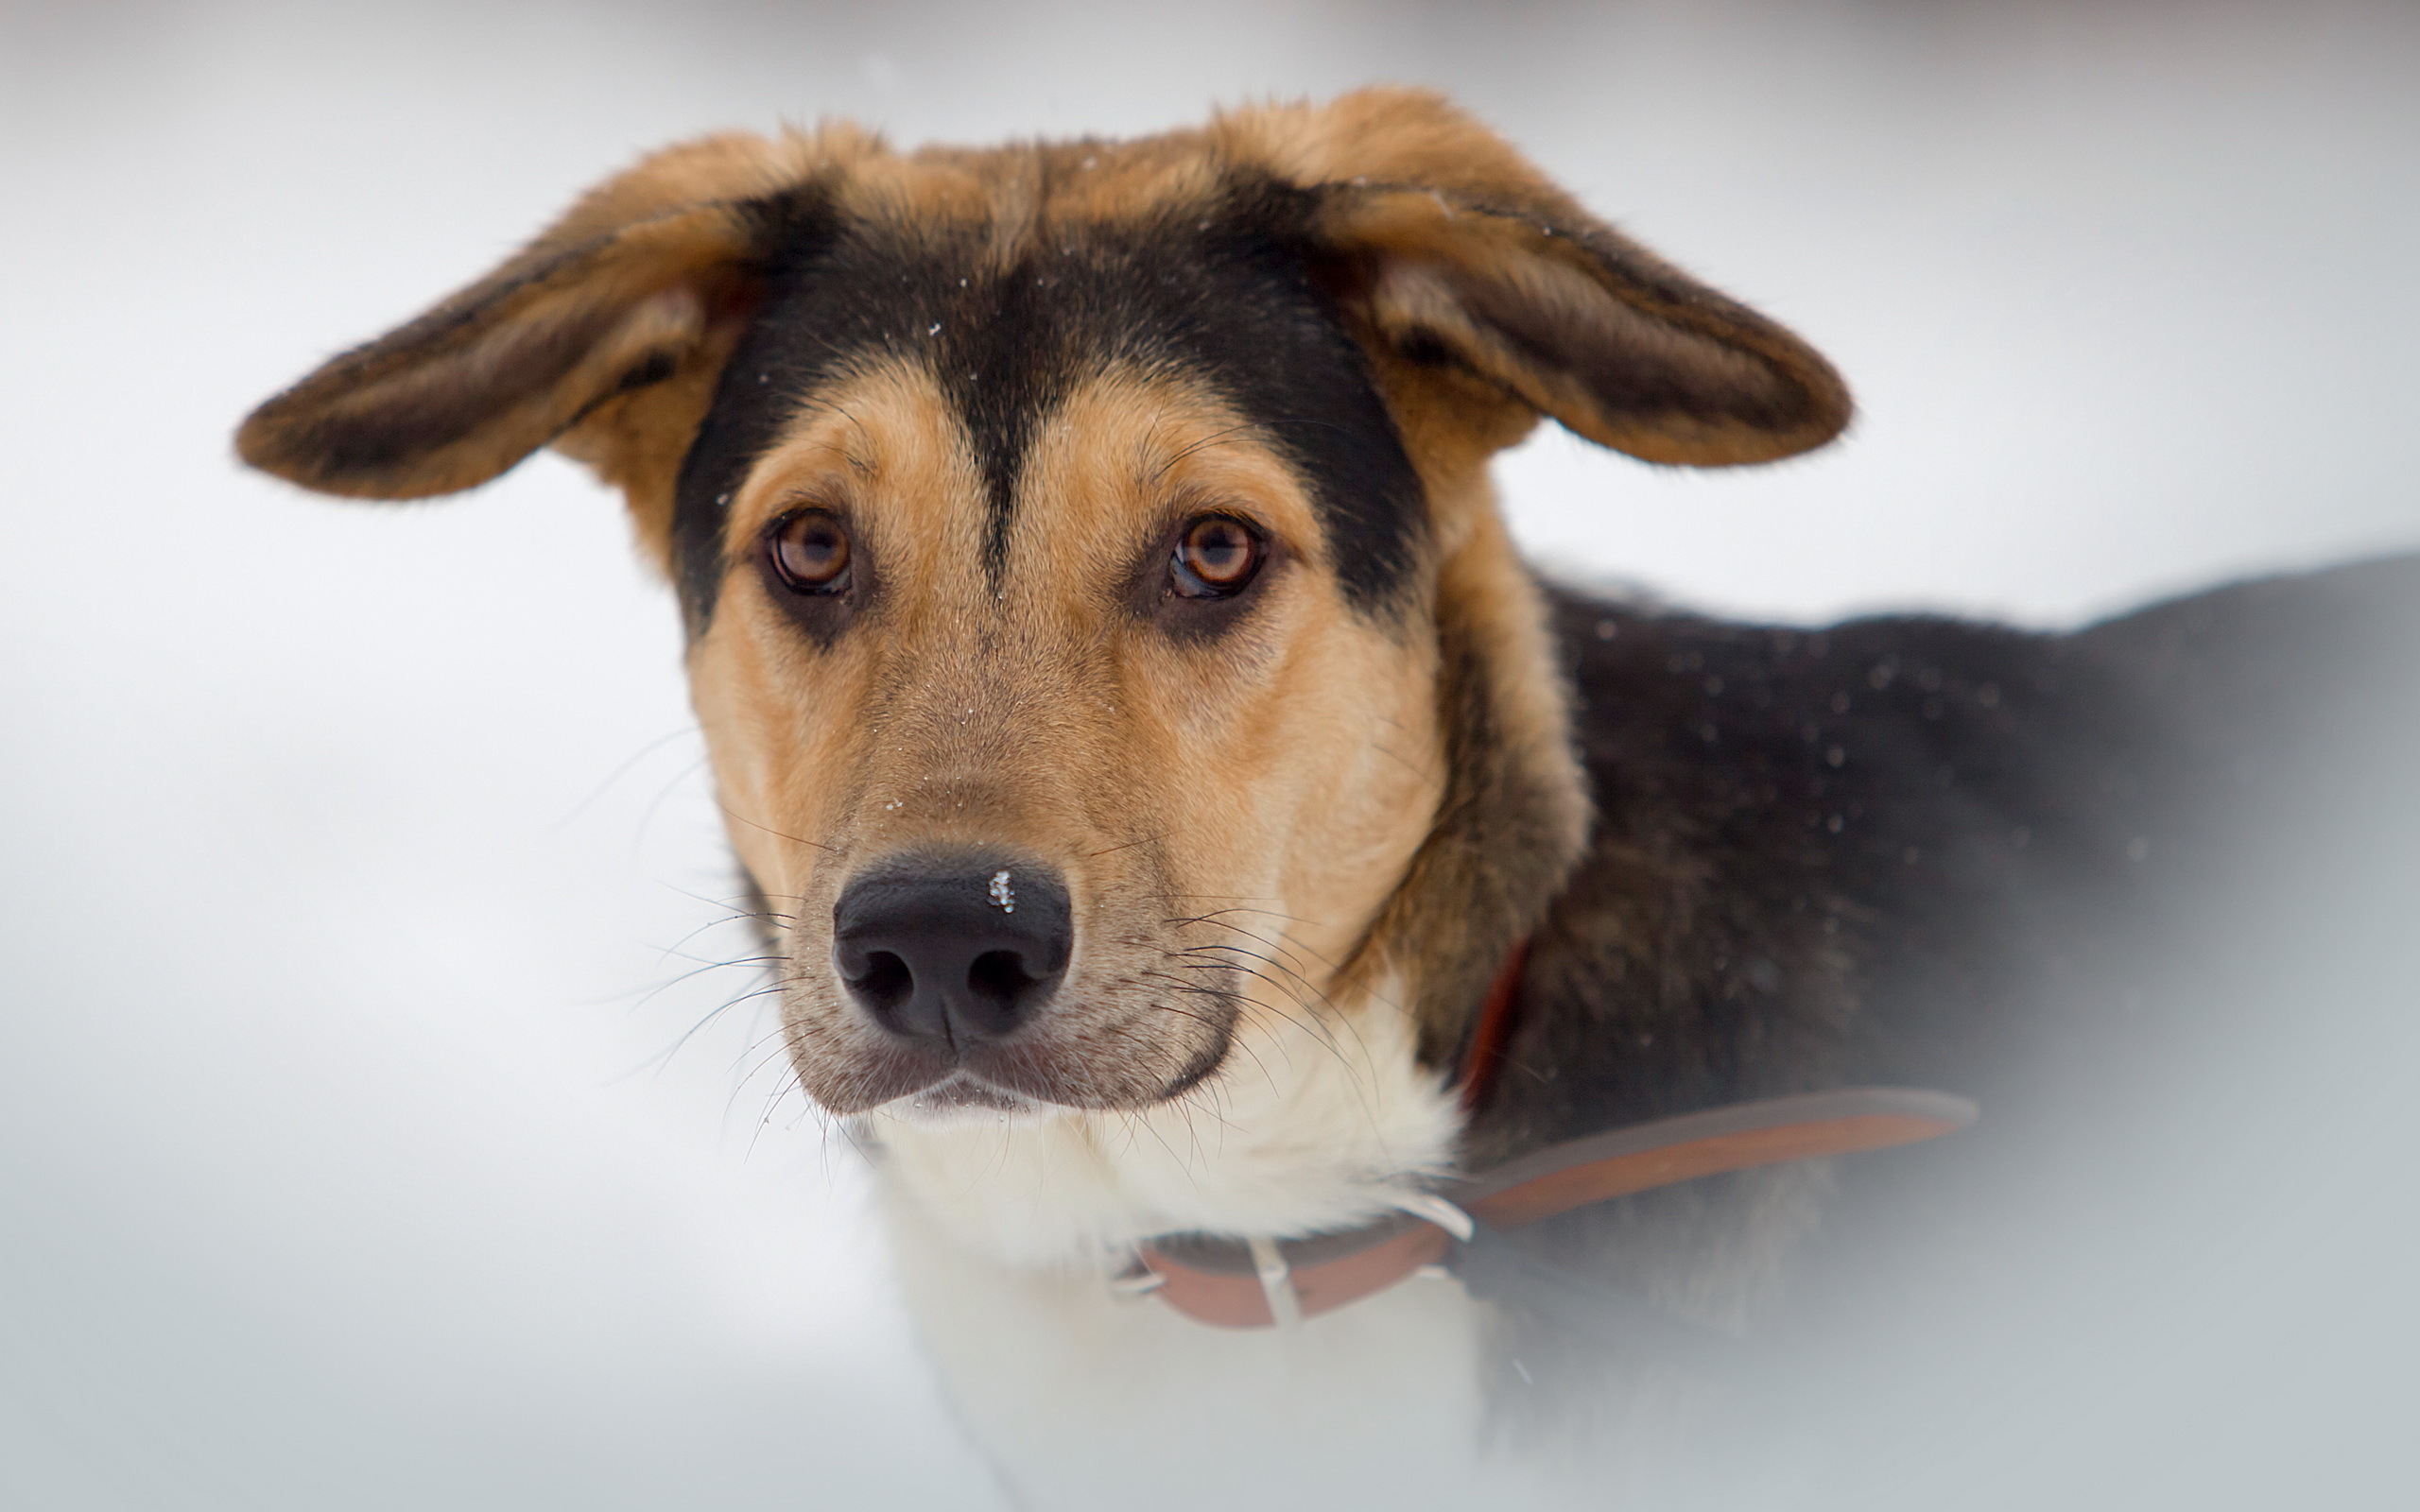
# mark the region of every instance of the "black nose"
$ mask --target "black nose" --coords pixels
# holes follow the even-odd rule
[[[880,863],[847,885],[835,906],[835,961],[851,995],[883,1026],[904,1036],[959,1041],[1009,1036],[1047,1001],[1066,969],[1073,931],[1065,887],[1052,869],[1036,864],[961,853],[945,857],[908,856]]]

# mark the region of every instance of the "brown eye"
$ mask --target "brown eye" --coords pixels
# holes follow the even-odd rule
[[[768,531],[769,553],[777,576],[786,586],[802,593],[831,594],[845,591],[852,550],[846,531],[833,515],[821,510],[806,510],[782,518]]]
[[[1205,516],[1187,524],[1174,552],[1170,570],[1175,592],[1186,597],[1210,598],[1230,596],[1242,591],[1257,574],[1266,554],[1260,536],[1240,521],[1225,516]]]

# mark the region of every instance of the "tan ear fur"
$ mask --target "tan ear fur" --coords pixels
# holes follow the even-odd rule
[[[1845,427],[1853,406],[1844,384],[1823,357],[1785,329],[1682,274],[1593,217],[1502,141],[1433,93],[1373,88],[1323,107],[1286,106],[1226,114],[1211,128],[1215,148],[1235,164],[1257,167],[1322,198],[1315,238],[1340,261],[1340,292],[1367,326],[1363,338],[1408,356],[1472,372],[1587,438],[1653,462],[1706,466],[1768,461],[1823,445]]]
[[[237,452],[248,463],[320,491],[375,498],[410,498],[455,491],[487,481],[609,406],[614,421],[568,447],[610,474],[632,470],[613,438],[631,428],[641,390],[666,387],[665,400],[683,406],[710,386],[746,306],[751,267],[765,232],[751,203],[803,185],[840,161],[882,150],[879,141],[846,126],[770,139],[735,132],[663,150],[585,195],[556,224],[493,272],[389,335],[336,358],[249,416],[237,435]]]

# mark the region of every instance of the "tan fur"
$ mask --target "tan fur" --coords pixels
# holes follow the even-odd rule
[[[946,843],[1011,846],[1064,872],[1079,924],[1066,983],[1025,1055],[1046,1104],[1107,1110],[1149,1108],[1236,1029],[1219,1076],[1233,1079],[1305,1030],[1333,1039],[1369,1012],[1401,1015],[1429,1082],[1461,1054],[1478,995],[1508,948],[1534,926],[1581,850],[1588,816],[1538,594],[1495,516],[1485,463],[1544,415],[1653,461],[1754,461],[1821,444],[1846,421],[1847,396],[1823,360],[1776,326],[1686,280],[1595,220],[1493,134],[1430,93],[1371,89],[1324,106],[1259,106],[1155,139],[896,152],[857,129],[713,137],[661,152],[597,188],[503,267],[386,338],[340,357],[253,415],[237,442],[251,462],[327,491],[399,498],[471,487],[550,441],[625,490],[644,547],[670,567],[680,467],[755,306],[784,214],[884,227],[906,247],[977,245],[994,270],[1099,228],[1223,215],[1221,196],[1273,184],[1297,197],[1307,267],[1364,351],[1427,499],[1411,586],[1385,611],[1349,602],[1320,515],[1291,463],[1204,386],[1166,371],[1111,369],[1084,376],[1026,451],[1002,572],[988,576],[986,479],[938,378],[908,351],[863,361],[798,410],[731,497],[717,605],[689,652],[696,701],[740,857],[786,923],[786,1015],[800,1077],[824,1107],[850,1113],[892,1102],[874,1027],[847,1003],[828,959],[833,901],[849,877],[878,857]],[[1249,516],[1276,551],[1249,623],[1210,644],[1170,637],[1118,598],[1183,521],[1208,508]],[[804,504],[839,515],[883,586],[879,612],[827,645],[801,636],[749,563],[761,527]]]
[[[904,850],[960,843],[1002,844],[1046,858],[1064,871],[1085,921],[1050,1053],[1077,1057],[1068,1074],[1112,1107],[1140,1104],[1202,1046],[1199,1020],[1157,1007],[1170,978],[1218,960],[1176,953],[1235,945],[1275,953],[1254,999],[1274,1019],[1307,1010],[1403,871],[1441,786],[1428,665],[1378,627],[1357,620],[1323,584],[1315,519],[1287,471],[1258,447],[1206,445],[1235,423],[1211,399],[1132,375],[1113,374],[1073,400],[1035,448],[999,599],[982,578],[980,487],[928,380],[899,369],[862,380],[804,416],[734,503],[737,538],[803,497],[846,512],[891,587],[880,632],[810,654],[746,576],[692,657],[698,698],[740,855],[782,912],[828,919],[838,886],[871,858]],[[1253,507],[1290,548],[1247,647],[1185,648],[1098,602],[1197,498]],[[792,1006],[801,1070],[819,1099],[846,1111],[865,1105],[848,1081],[849,1049],[875,1032],[849,1010],[808,932]]]

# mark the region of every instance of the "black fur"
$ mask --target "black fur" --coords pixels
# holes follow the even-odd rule
[[[727,563],[726,525],[730,502],[755,459],[772,442],[800,398],[786,384],[777,387],[771,352],[763,351],[766,303],[760,302],[754,322],[721,372],[716,397],[685,454],[678,477],[670,540],[671,569],[691,636],[701,634],[711,618]],[[818,182],[753,203],[748,211],[761,256],[753,274],[763,284],[778,289],[828,251],[838,232],[827,185]]]
[[[1835,1349],[1937,1279],[1901,1257],[1934,1256],[2047,1168],[2106,1182],[2143,1148],[2128,1111],[2178,1079],[2172,1067],[2229,1033],[2310,1033],[2310,1004],[2256,1001],[2247,1031],[2238,982],[2291,945],[2297,910],[2414,837],[2411,742],[2420,731],[2420,558],[2203,593],[2063,636],[1918,617],[1863,620],[1819,631],[1739,625],[1554,594],[1555,624],[1581,702],[1576,725],[1599,815],[1588,856],[1535,936],[1504,1074],[1469,1134],[1474,1164],[1608,1127],[1729,1102],[1848,1084],[1910,1084],[1977,1096],[1986,1112],[1978,1128],[1930,1144],[1839,1161],[1837,1196],[1825,1172],[1798,1167],[1710,1178],[1569,1213],[1514,1236],[1530,1256],[1772,1346],[1823,1332]],[[1501,1388],[1542,1401],[1612,1358],[1632,1368],[1660,1348],[1575,1344],[1569,1319],[1512,1297]],[[1777,1268],[1791,1305],[1772,1307]],[[1821,1211],[1824,1242],[1803,1244]]]
[[[992,518],[986,561],[996,581],[1025,450],[1035,428],[1081,379],[1115,365],[1183,371],[1205,380],[1297,468],[1318,508],[1348,597],[1374,610],[1405,583],[1424,515],[1422,489],[1362,354],[1305,270],[1284,198],[1239,189],[1215,215],[1184,215],[1149,225],[1041,227],[1026,252],[1005,271],[991,266],[986,226],[901,228],[785,212],[786,242],[769,257],[766,300],[730,363],[680,477],[673,536],[677,571],[693,631],[709,622],[728,553],[721,524],[729,497],[785,424],[861,361],[903,356],[932,370],[961,419],[984,474]]]

